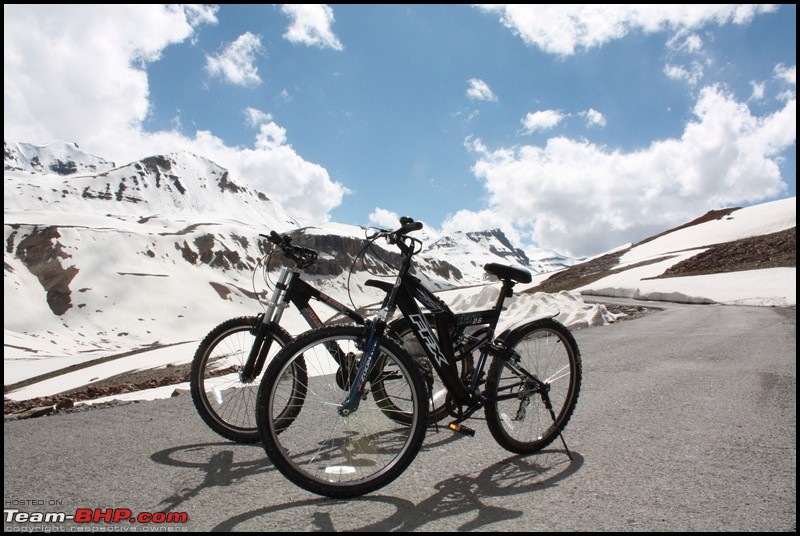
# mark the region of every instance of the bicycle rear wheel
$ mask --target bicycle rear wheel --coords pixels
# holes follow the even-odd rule
[[[435,370],[423,346],[413,333],[410,323],[404,316],[390,323],[389,329],[392,336],[397,338],[403,348],[419,367],[427,386],[429,406],[428,425],[434,424],[449,416],[447,401],[448,392],[439,375]],[[385,389],[381,381],[375,381],[373,392],[391,417],[402,423],[408,424],[407,416],[395,408],[389,393],[389,389]],[[461,378],[466,381],[468,375],[474,367],[472,354],[460,355],[457,364]],[[393,377],[390,364],[383,368],[386,382],[390,382]],[[428,322],[436,332],[434,315],[427,315]]]
[[[357,326],[329,326],[307,332],[285,347],[268,366],[258,394],[257,415],[262,442],[267,455],[276,468],[289,480],[310,492],[334,498],[349,498],[372,492],[388,484],[401,475],[418,453],[425,436],[428,407],[425,385],[418,369],[407,354],[396,342],[386,338],[380,341],[373,369],[367,373],[369,384],[357,409],[346,416],[340,414],[339,408],[345,400],[363,355],[362,348],[365,328]],[[308,370],[308,383],[301,410],[289,424],[280,417],[290,393],[285,389],[283,380],[298,360],[303,360]],[[403,424],[388,416],[378,400],[372,394],[372,383],[383,374],[383,366],[391,370],[392,382],[382,382],[397,410],[408,416],[409,424]]]
[[[255,408],[258,389],[265,365],[253,381],[243,382],[240,374],[256,339],[253,332],[257,317],[244,316],[230,319],[218,325],[204,337],[194,356],[190,374],[190,389],[195,408],[202,419],[210,428],[223,437],[241,443],[255,443],[260,439],[255,418]],[[280,325],[265,325],[265,344],[270,345],[267,361],[293,339]],[[302,362],[298,362],[297,367],[293,369],[292,388],[296,397],[300,386],[305,386],[305,373]],[[287,412],[284,417],[291,416]]]
[[[541,319],[511,333],[505,343],[519,369],[532,375],[546,385],[546,393],[537,393],[530,388],[530,382],[524,374],[513,371],[501,357],[494,358],[488,372],[486,387],[487,402],[485,408],[487,424],[494,438],[504,448],[517,454],[528,454],[541,450],[552,442],[562,431],[573,414],[577,402],[581,384],[582,368],[579,350],[573,335],[565,326],[553,319]],[[545,395],[552,406],[552,411],[546,407]]]

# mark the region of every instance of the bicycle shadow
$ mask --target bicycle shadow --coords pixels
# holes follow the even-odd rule
[[[484,499],[498,498],[538,491],[555,485],[578,471],[583,464],[584,458],[573,451],[571,461],[562,450],[545,450],[533,455],[511,457],[491,465],[476,475],[456,475],[434,485],[435,493],[415,506],[403,522],[392,530],[405,532],[420,529],[432,521],[440,521],[444,518],[454,518],[469,514],[474,515],[472,519],[464,521],[458,526],[452,526],[455,531],[474,531],[497,522],[522,517],[524,512],[487,503]]]
[[[572,461],[561,450],[545,450],[535,455],[511,457],[491,465],[476,475],[455,475],[436,484],[432,495],[416,504],[408,499],[384,495],[369,495],[349,500],[336,500],[323,497],[268,506],[233,516],[215,526],[212,531],[264,530],[264,519],[282,512],[286,516],[296,509],[305,514],[312,527],[303,530],[325,532],[356,531],[360,532],[391,531],[405,532],[419,530],[434,521],[440,523],[448,517],[461,524],[448,530],[474,531],[501,521],[516,519],[525,515],[522,511],[490,504],[484,500],[540,491],[555,485],[578,471],[584,462],[584,458],[574,451]],[[354,511],[363,512],[368,509],[369,515],[354,516]],[[369,523],[359,522],[359,517],[369,519]],[[353,503],[358,503],[359,508],[353,509]],[[463,516],[473,516],[464,521]]]
[[[199,495],[203,490],[214,487],[223,487],[233,485],[245,478],[274,470],[259,443],[245,444],[220,441],[212,443],[201,443],[170,448],[155,453],[150,456],[151,460],[161,465],[197,469],[196,474],[183,474],[173,481],[174,493],[161,501],[158,505],[161,511],[172,511],[185,502]],[[454,434],[432,434],[426,441],[422,449],[431,449],[457,439]]]
[[[259,444],[251,445],[227,442],[218,442],[214,443],[201,443],[170,448],[155,453],[150,456],[151,460],[162,465],[198,469],[192,476],[184,474],[173,481],[174,493],[162,500],[159,504],[160,511],[172,511],[185,502],[198,496],[204,490],[214,487],[224,487],[232,485],[248,477],[267,472],[273,469]],[[252,457],[248,450],[252,448]]]

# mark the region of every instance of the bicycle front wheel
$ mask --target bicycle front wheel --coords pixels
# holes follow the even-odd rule
[[[204,337],[194,356],[190,374],[190,390],[196,410],[205,423],[214,431],[227,439],[242,443],[255,443],[260,439],[255,418],[255,408],[258,389],[265,365],[253,381],[242,381],[241,373],[256,339],[253,332],[257,317],[244,316],[230,319],[218,325]],[[293,338],[278,325],[267,325],[265,329],[264,345],[270,345],[266,360],[270,359]],[[300,362],[295,370],[294,389],[305,382],[304,371]]]
[[[285,347],[268,366],[258,394],[257,415],[262,442],[267,455],[275,467],[289,480],[310,492],[334,498],[349,498],[375,491],[399,477],[417,455],[425,437],[428,407],[425,383],[417,367],[400,345],[388,338],[381,340],[358,407],[350,412],[340,412],[362,359],[365,328],[357,326],[328,326],[307,332]],[[299,359],[307,366],[308,380],[301,410],[289,423],[280,416],[292,393],[284,388],[284,380]],[[373,396],[372,382],[378,382],[391,398],[393,406],[408,419],[407,425],[388,415],[380,397]],[[385,381],[384,369],[392,371],[392,382]]]
[[[553,319],[541,319],[511,333],[505,343],[510,352],[512,367],[501,357],[495,356],[487,374],[486,390],[487,400],[485,411],[488,426],[494,438],[504,448],[517,454],[528,454],[541,450],[552,442],[562,431],[573,414],[578,398],[581,382],[582,369],[579,349],[571,332],[562,324]],[[532,389],[532,383],[528,373],[544,384],[544,392]],[[548,409],[547,398],[553,410]]]

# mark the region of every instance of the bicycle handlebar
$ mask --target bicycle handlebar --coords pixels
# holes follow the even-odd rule
[[[370,240],[385,237],[389,243],[394,244],[402,237],[413,231],[421,230],[423,227],[423,223],[416,221],[409,217],[400,217],[401,227],[394,231],[384,230],[378,230],[376,233],[369,237]]]
[[[291,237],[288,235],[281,235],[272,229],[269,235],[263,234],[259,235],[278,247],[286,257],[294,261],[299,268],[304,268],[309,266],[317,260],[319,254],[315,250],[291,245]],[[390,244],[395,244],[402,245],[401,238],[409,233],[423,229],[423,223],[416,221],[409,217],[401,217],[400,220],[401,227],[395,231],[379,230],[369,238],[374,239],[381,237],[385,237]]]
[[[406,234],[413,231],[422,230],[423,226],[422,222],[418,222],[409,217],[401,217],[400,221],[402,228],[395,232],[401,234]]]
[[[276,231],[272,230],[269,235],[261,234],[259,235],[278,247],[283,253],[287,257],[296,263],[299,268],[304,268],[314,263],[317,259],[318,253],[314,250],[298,246],[291,246],[291,237],[287,235],[280,236]]]

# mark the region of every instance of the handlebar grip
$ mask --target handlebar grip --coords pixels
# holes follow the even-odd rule
[[[272,230],[268,239],[271,242],[281,247],[288,247],[291,243],[291,238],[287,235],[280,236],[276,231]]]
[[[401,228],[398,234],[406,234],[415,231],[422,230],[423,226],[422,222],[418,222],[409,217],[400,217]]]

